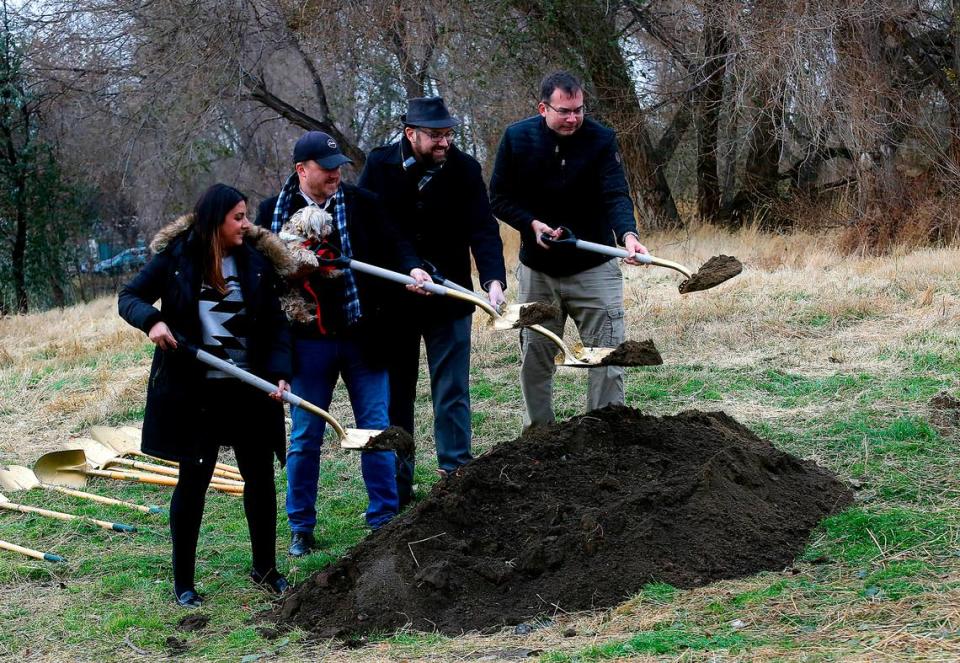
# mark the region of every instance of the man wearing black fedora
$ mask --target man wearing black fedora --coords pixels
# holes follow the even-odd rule
[[[295,276],[287,282],[291,292],[283,299],[294,337],[292,391],[322,408],[328,409],[337,380],[342,377],[348,389],[357,428],[382,430],[388,426],[388,376],[383,361],[389,341],[383,338],[385,301],[393,296],[395,285],[346,269],[328,272],[311,260],[296,265]],[[417,262],[408,243],[396,235],[376,194],[340,181],[340,166],[350,162],[330,135],[312,130],[298,139],[293,152],[294,170],[277,195],[260,203],[257,224],[270,229],[302,250],[316,247],[297,244],[298,237],[288,238],[291,216],[305,207],[319,208],[312,216],[324,219],[329,234],[320,250],[337,250],[350,257],[396,269],[406,253],[405,263]],[[326,422],[299,407],[293,407],[290,443],[287,455],[287,490],[286,509],[292,535],[290,555],[305,556],[313,548],[321,448]],[[362,452],[361,469],[368,495],[367,524],[375,530],[394,517],[400,509],[396,483],[396,457],[393,451]],[[291,296],[307,303],[298,309],[287,305]],[[308,311],[310,315],[297,314],[300,308]],[[421,272],[417,278],[429,278]]]
[[[450,281],[472,289],[471,252],[478,268],[479,283],[495,307],[503,303],[506,280],[502,242],[492,214],[479,163],[453,146],[454,129],[460,121],[451,116],[440,96],[408,99],[407,113],[400,118],[404,129],[400,141],[374,149],[368,157],[359,185],[378,193],[402,234],[413,244],[414,251],[425,263],[404,263],[405,272],[421,265]],[[450,473],[471,460],[471,413],[469,391],[470,341],[473,306],[458,300],[406,294],[395,302],[403,314],[404,324],[395,326],[394,351],[388,366],[390,385],[390,422],[414,433],[414,405],[419,367],[421,337],[426,348],[434,417],[434,434],[440,473]],[[411,499],[414,462],[413,455],[398,458],[398,488],[402,505]]]

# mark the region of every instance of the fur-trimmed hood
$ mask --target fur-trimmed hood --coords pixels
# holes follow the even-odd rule
[[[296,272],[296,264],[290,253],[279,238],[269,230],[252,224],[245,233],[245,240],[249,242],[251,246],[263,254],[273,265],[279,275],[285,277]],[[179,217],[174,221],[160,229],[151,241],[149,247],[151,252],[155,254],[163,251],[176,239],[190,230],[194,223],[194,215],[190,213]]]

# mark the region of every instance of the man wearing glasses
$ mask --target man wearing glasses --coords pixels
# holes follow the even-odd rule
[[[561,335],[568,315],[573,318],[585,346],[616,348],[624,339],[623,280],[617,260],[569,247],[547,247],[541,236],[558,237],[558,226],[568,226],[578,238],[610,245],[622,244],[631,254],[648,252],[637,236],[633,205],[625,178],[614,131],[585,116],[582,82],[568,72],[554,72],[542,81],[538,114],[510,125],[502,136],[490,184],[491,202],[495,216],[521,233],[518,274],[520,303],[551,300],[561,308],[561,316],[542,325]],[[552,400],[556,347],[542,336],[521,331],[522,361],[520,377],[525,406],[524,426],[555,421]],[[589,368],[587,410],[624,401],[623,369],[618,367]]]
[[[453,146],[453,129],[460,121],[450,115],[441,97],[410,98],[406,114],[400,117],[404,127],[400,141],[372,150],[358,184],[378,194],[402,234],[413,243],[416,254],[426,263],[403,264],[405,272],[422,266],[447,280],[472,289],[470,254],[476,262],[480,284],[495,307],[503,303],[506,278],[499,228],[492,215],[479,163]],[[434,416],[434,434],[440,473],[449,473],[471,460],[472,437],[469,380],[472,305],[451,298],[421,297],[399,291],[396,300],[391,359],[388,367],[390,387],[389,422],[414,433],[414,407],[418,374],[421,337],[426,348]],[[398,457],[398,488],[402,506],[412,499],[414,456]]]

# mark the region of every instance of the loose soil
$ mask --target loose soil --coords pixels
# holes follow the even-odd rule
[[[412,455],[415,451],[415,442],[412,436],[402,428],[397,426],[389,426],[387,429],[370,439],[362,450],[395,450],[406,455]]]
[[[960,401],[945,391],[933,397],[928,404],[930,424],[944,437],[953,437],[960,428]]]
[[[299,626],[321,637],[345,637],[371,631],[391,631],[403,627],[453,634],[522,623],[542,614],[614,607],[652,581],[687,588],[767,570],[784,570],[803,549],[811,529],[824,517],[853,503],[851,491],[827,470],[780,451],[722,412],[687,411],[675,416],[653,417],[622,406],[609,406],[561,423],[531,428],[520,438],[500,445],[435,485],[427,498],[360,543],[335,564],[307,579],[275,609],[275,617],[285,626]]]
[[[513,327],[523,327],[535,325],[551,320],[559,318],[561,312],[559,308],[552,304],[547,302],[535,302],[521,306],[518,321]]]
[[[629,366],[640,366],[661,365],[664,361],[651,339],[642,342],[629,340],[625,341],[600,361],[600,365]]]
[[[741,262],[734,256],[720,255],[711,257],[691,278],[682,282],[679,287],[679,293],[686,293],[704,290],[714,287],[736,276],[742,272],[743,267]]]

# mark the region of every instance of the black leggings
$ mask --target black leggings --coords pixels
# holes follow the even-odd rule
[[[172,496],[170,507],[170,523],[173,547],[174,590],[178,596],[185,590],[194,588],[196,550],[206,494],[218,456],[219,446],[210,444],[199,460],[182,462],[179,469],[180,477]],[[252,443],[248,445],[238,445],[234,449],[238,467],[245,483],[243,501],[252,547],[253,570],[263,575],[276,566],[276,528],[277,510],[273,463],[274,453],[269,445]]]

